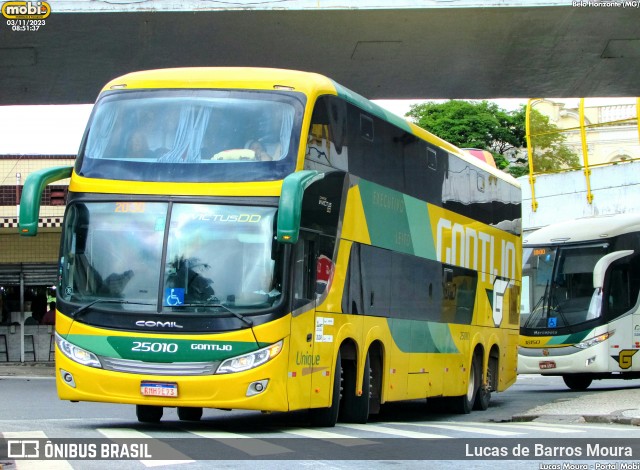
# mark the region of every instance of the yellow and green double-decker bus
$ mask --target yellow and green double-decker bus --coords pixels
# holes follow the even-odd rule
[[[332,426],[339,420],[363,423],[386,402],[423,398],[445,401],[460,413],[488,407],[491,392],[504,390],[515,381],[519,319],[520,273],[520,189],[512,178],[320,75],[286,70],[251,68],[184,68],[131,73],[107,83],[96,101],[74,168],[51,168],[30,175],[23,189],[19,229],[23,235],[36,235],[41,192],[48,183],[71,176],[61,243],[56,324],[56,378],[59,397],[64,400],[135,404],[140,422],[160,421],[164,407],[177,407],[180,420],[199,420],[204,408],[280,411],[308,409],[313,425]]]

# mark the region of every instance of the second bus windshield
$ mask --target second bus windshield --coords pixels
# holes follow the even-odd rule
[[[523,303],[521,312],[523,328],[550,329],[569,327],[595,319],[601,312],[591,301],[594,293],[593,280],[593,270],[598,260],[607,253],[607,246],[603,244],[577,247],[560,247],[552,246],[525,248],[523,262]]]

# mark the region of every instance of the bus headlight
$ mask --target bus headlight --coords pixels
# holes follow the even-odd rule
[[[259,366],[269,361],[278,355],[282,349],[283,344],[283,340],[280,341],[262,349],[246,354],[227,359],[220,365],[215,374],[222,374],[240,372],[248,370]]]
[[[574,346],[580,349],[586,349],[590,347],[594,346],[610,338],[614,333],[614,331],[610,331],[589,339],[576,344]]]
[[[103,368],[96,355],[77,346],[61,337],[57,332],[55,336],[58,348],[66,357],[74,361],[87,366],[99,368]]]

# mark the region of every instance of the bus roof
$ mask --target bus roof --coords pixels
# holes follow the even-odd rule
[[[561,222],[541,228],[524,237],[522,246],[570,244],[581,242],[596,241],[640,230],[640,212],[588,217]]]
[[[283,69],[255,67],[182,67],[133,72],[113,79],[103,87],[102,92],[121,89],[204,88],[271,90],[277,89],[301,92],[313,98],[325,94],[336,95],[364,110],[402,129],[438,146],[476,166],[477,166],[519,188],[519,182],[508,174],[479,159],[474,158],[464,151],[409,121],[388,111],[364,97],[320,74],[315,73]]]

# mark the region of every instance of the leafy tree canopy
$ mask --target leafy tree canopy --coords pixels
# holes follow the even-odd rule
[[[429,102],[412,106],[406,116],[414,122],[439,137],[461,148],[476,148],[491,151],[498,167],[517,177],[528,173],[528,163],[525,151],[519,153],[525,157],[516,158],[512,163],[508,156],[518,150],[526,148],[525,119],[525,106],[510,112],[500,108],[495,102],[479,101],[450,100],[442,103]],[[551,171],[573,165],[577,161],[577,157],[564,143],[564,136],[557,132],[557,127],[549,122],[548,118],[533,110],[532,121],[536,130],[542,137],[533,141],[534,151],[534,166],[536,171]]]

